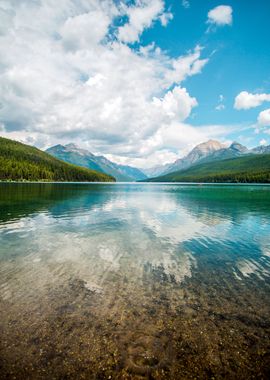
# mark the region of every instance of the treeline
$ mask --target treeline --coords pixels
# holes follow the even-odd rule
[[[96,182],[110,182],[115,181],[113,177],[109,175],[63,162],[36,148],[11,140],[0,137],[0,180],[5,181],[53,181]]]
[[[220,174],[216,173],[215,175],[203,176],[183,176],[175,178],[171,181],[176,182],[198,182],[221,183],[270,183],[270,172],[262,172],[260,173],[247,173],[225,174]]]

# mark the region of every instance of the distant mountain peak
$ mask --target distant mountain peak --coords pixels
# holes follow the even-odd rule
[[[248,150],[248,148],[241,144],[235,141],[230,145],[230,147],[229,148],[240,152],[243,153],[247,152]]]
[[[73,143],[69,143],[64,146],[64,150],[67,152],[72,152],[78,154],[82,156],[85,156],[94,157],[94,154],[89,151],[85,149],[80,148],[79,146]]]
[[[51,154],[51,152],[60,152],[64,150],[65,148],[66,147],[60,144],[58,144],[52,147],[50,147],[45,151]]]
[[[262,146],[258,146],[252,149],[252,152],[255,153],[263,154],[266,153],[270,153],[270,145],[260,145]]]
[[[212,145],[212,144],[216,145],[223,146],[223,145],[220,141],[212,139],[211,139],[207,140],[207,141],[197,145]]]
[[[77,145],[73,143],[70,143],[65,145],[66,148],[75,149],[80,149]]]
[[[209,140],[206,142],[204,142],[197,145],[193,148],[187,156],[181,159],[182,160],[186,160],[188,164],[189,163],[192,163],[199,160],[208,155],[224,148],[224,145],[219,142],[220,141],[213,140]]]
[[[193,150],[198,150],[207,152],[211,151],[215,151],[224,148],[224,145],[218,141],[216,140],[211,139],[207,141],[199,144],[194,147]]]

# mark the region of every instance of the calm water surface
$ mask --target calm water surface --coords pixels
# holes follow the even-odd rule
[[[209,186],[165,184],[2,184],[0,191],[0,379],[233,379],[268,379],[270,374],[270,186]]]

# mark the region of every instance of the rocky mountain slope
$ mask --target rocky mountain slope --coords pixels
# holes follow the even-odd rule
[[[99,156],[95,155],[87,150],[80,148],[74,144],[71,143],[64,146],[59,144],[50,148],[45,151],[55,157],[64,161],[80,166],[95,170],[112,175],[116,180],[121,182],[130,181],[134,181],[146,179],[147,177],[142,171],[134,167],[130,166],[117,164],[109,160],[103,156]]]

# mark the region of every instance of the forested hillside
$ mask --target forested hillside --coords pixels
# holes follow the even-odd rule
[[[212,182],[255,183],[270,183],[270,154],[263,154],[259,155],[251,154],[251,155],[235,158],[201,164],[197,165],[185,170],[175,172],[148,180],[152,182]]]
[[[56,181],[101,182],[111,182],[115,180],[112,176],[92,170],[69,164],[57,159],[46,153],[34,147],[8,139],[0,137],[0,180],[5,181]]]

